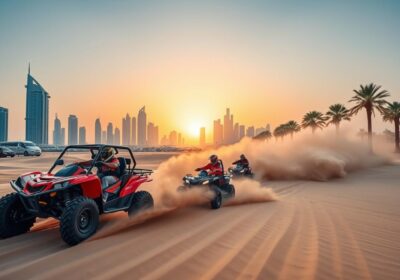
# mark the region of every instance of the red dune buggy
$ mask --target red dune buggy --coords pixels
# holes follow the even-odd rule
[[[98,227],[100,214],[121,211],[126,211],[131,216],[143,210],[153,208],[153,199],[149,192],[143,191],[136,191],[141,184],[151,181],[150,176],[153,170],[136,168],[136,162],[132,152],[129,147],[106,145],[73,145],[66,147],[54,163],[48,172],[33,172],[21,175],[18,179],[10,181],[11,187],[16,191],[5,196],[0,199],[0,238],[5,238],[28,232],[34,223],[37,217],[43,218],[52,217],[60,220],[60,230],[63,240],[70,245],[75,245],[86,239],[95,233]],[[119,168],[114,172],[115,182],[108,186],[102,185],[100,176],[101,156],[103,149],[112,147],[119,162]],[[89,164],[85,165],[76,161],[82,153],[88,153]],[[70,164],[66,164],[64,158],[66,154],[71,155],[73,160]],[[121,157],[122,152],[127,157]]]

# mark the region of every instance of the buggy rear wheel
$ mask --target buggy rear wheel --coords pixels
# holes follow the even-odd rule
[[[154,202],[152,197],[150,193],[146,191],[138,191],[133,194],[131,205],[128,210],[128,215],[131,217],[137,214],[142,211],[146,210],[151,209],[154,207]]]
[[[72,246],[77,244],[88,238],[96,232],[99,222],[99,211],[97,205],[95,201],[91,199],[83,197],[76,197],[67,204],[61,216],[60,221],[60,230],[62,238],[66,243]]]
[[[17,193],[12,193],[5,196],[0,199],[0,238],[5,238],[14,236],[22,234],[28,232],[34,223],[37,218],[28,213],[25,209]]]

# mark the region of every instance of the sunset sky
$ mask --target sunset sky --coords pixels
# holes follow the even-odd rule
[[[136,1],[0,1],[0,106],[9,108],[9,139],[23,139],[25,135],[25,88],[27,69],[30,61],[32,74],[50,94],[50,143],[52,138],[54,116],[57,112],[63,127],[67,127],[68,114],[77,114],[80,124],[87,127],[88,140],[93,141],[95,118],[100,117],[104,127],[109,120],[121,127],[121,119],[126,113],[135,114],[144,104],[147,109],[148,119],[161,127],[161,136],[173,129],[181,131],[189,138],[191,128],[205,126],[208,135],[212,128],[212,120],[223,117],[226,107],[230,107],[236,120],[246,125],[264,126],[269,122],[273,127],[292,118],[300,122],[304,113],[310,110],[327,111],[328,106],[336,102],[345,103],[351,98],[353,89],[358,88],[360,83],[374,82],[381,85],[391,93],[390,101],[400,100],[400,1]],[[351,124],[356,129],[367,127],[363,111]],[[373,124],[376,131],[380,132],[385,128],[393,129],[392,124],[383,124],[378,115]]]

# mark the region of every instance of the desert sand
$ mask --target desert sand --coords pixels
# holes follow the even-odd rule
[[[0,241],[0,279],[181,279],[399,279],[400,273],[400,164],[393,163],[379,165],[361,169],[328,181],[313,181],[306,178],[274,181],[261,181],[262,185],[272,189],[277,199],[259,203],[240,203],[253,201],[241,201],[217,210],[211,210],[206,206],[200,205],[172,208],[168,211],[143,216],[135,222],[129,222],[125,214],[119,213],[103,216],[100,229],[94,237],[75,247],[68,247],[60,237],[57,221],[51,219],[38,221],[32,230],[27,234]],[[7,182],[19,174],[36,168],[45,172],[56,154],[46,154],[37,158],[0,159],[0,193],[10,192]],[[155,168],[172,155],[168,154],[140,154],[140,167]],[[241,185],[238,191],[238,197],[243,189]]]

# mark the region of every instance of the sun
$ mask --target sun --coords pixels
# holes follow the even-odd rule
[[[191,121],[185,126],[187,127],[186,129],[189,136],[194,137],[198,137],[200,135],[200,131],[201,125],[199,122],[195,121]]]

